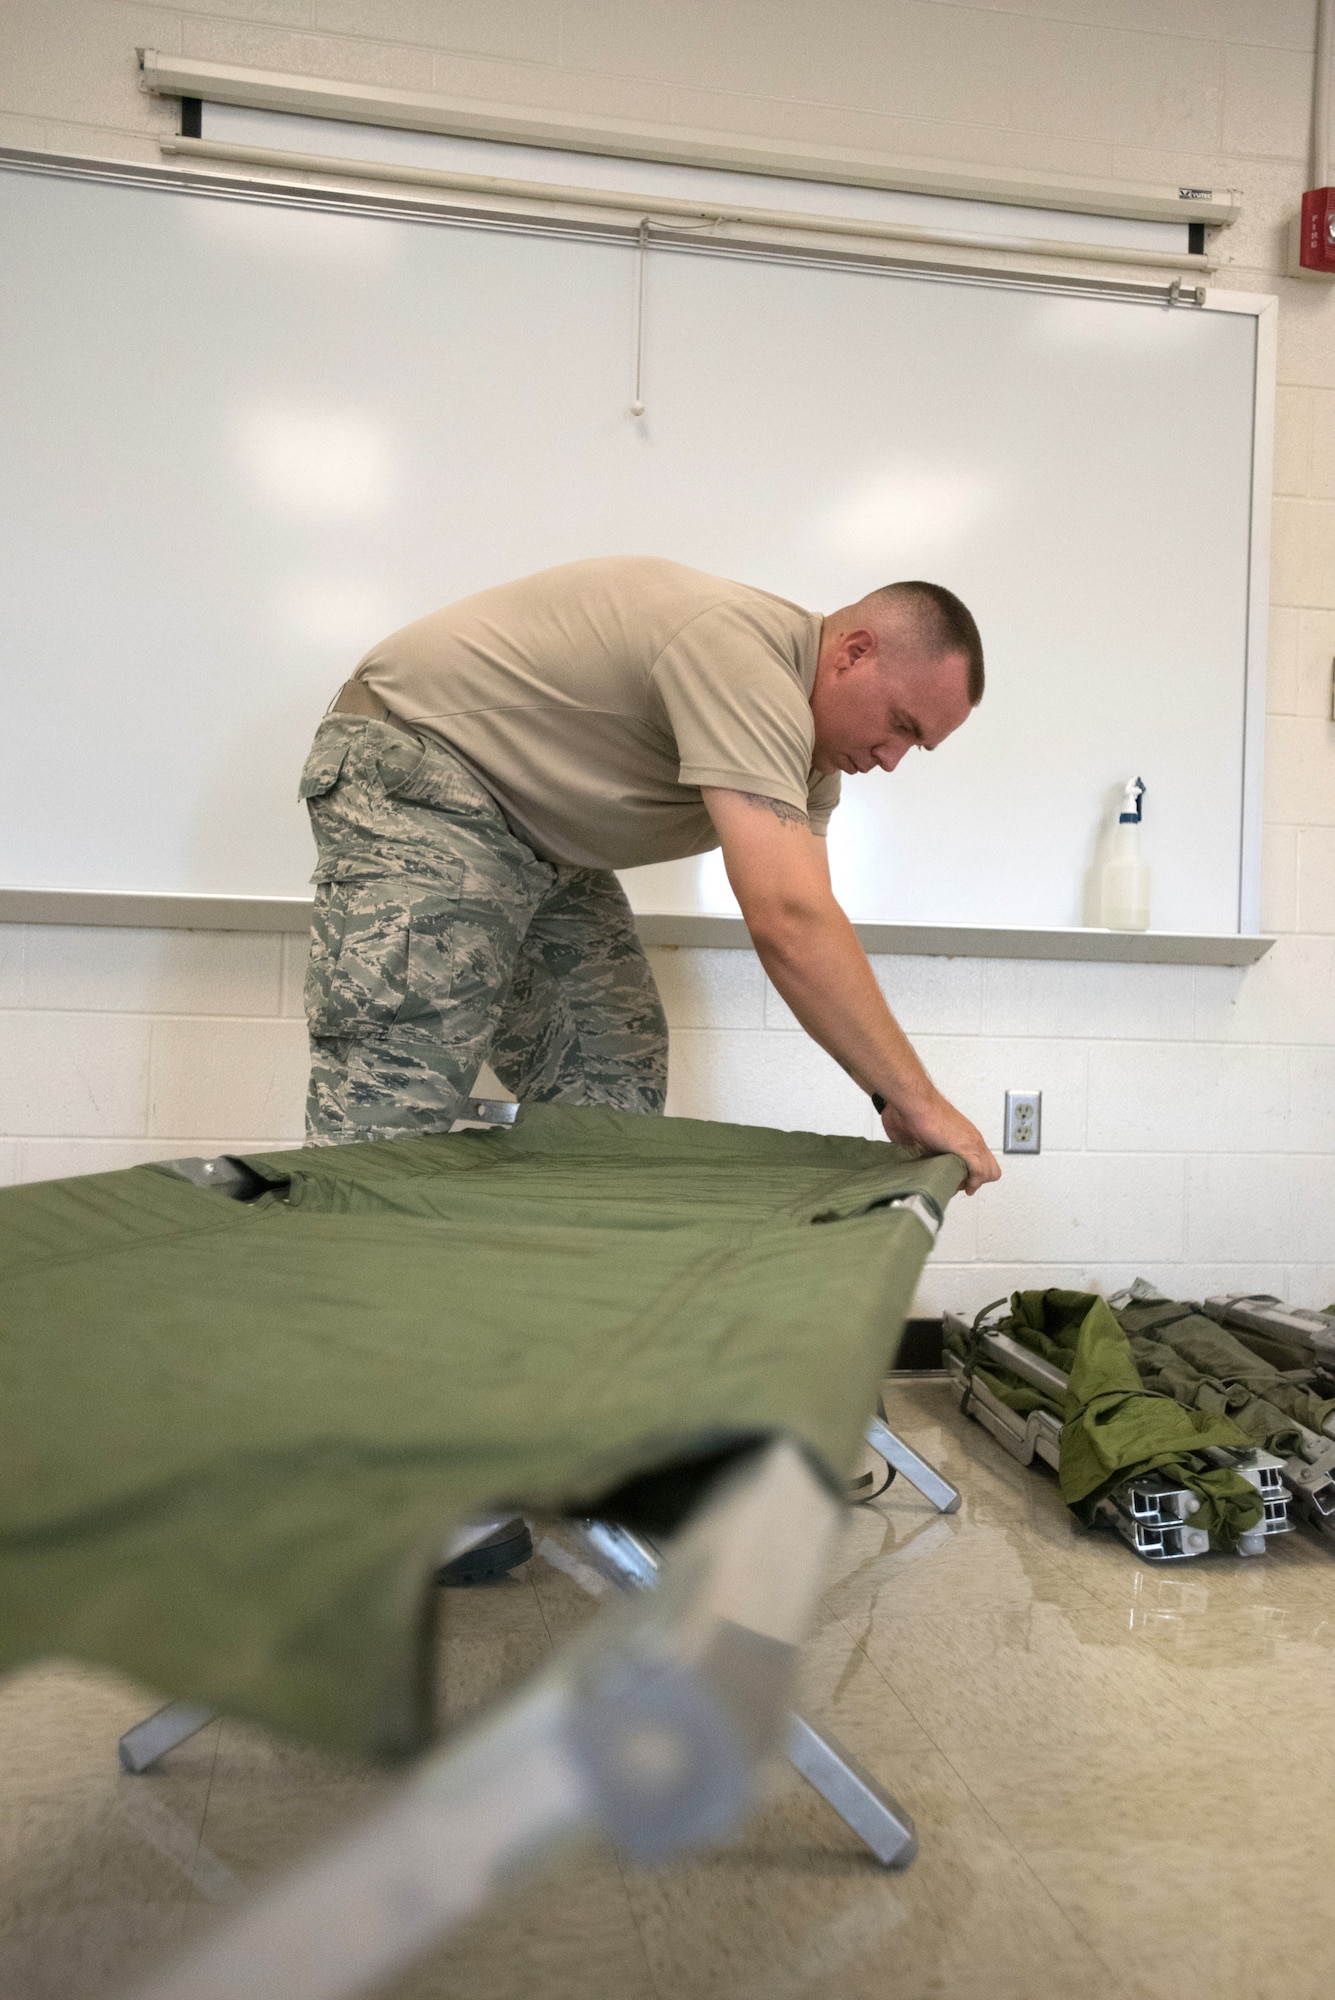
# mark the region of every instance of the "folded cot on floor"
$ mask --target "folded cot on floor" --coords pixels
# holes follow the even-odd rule
[[[1229,1371],[1228,1392],[1240,1381],[1251,1393],[1244,1415],[1259,1422],[1270,1448],[1282,1458],[1282,1473],[1295,1514],[1329,1543],[1335,1543],[1335,1311],[1291,1307],[1271,1294],[1226,1294],[1205,1298],[1196,1325],[1212,1320],[1237,1347],[1244,1367]],[[1284,1407],[1267,1411],[1277,1398]]]
[[[1335,1392],[1335,1304],[1322,1310],[1290,1306],[1272,1294],[1222,1294],[1205,1298],[1202,1311],[1216,1322],[1235,1331],[1252,1351],[1280,1370],[1311,1369],[1323,1394]]]
[[[150,1167],[0,1192],[0,1288],[8,1384],[1,1434],[0,1667],[55,1655],[105,1663],[169,1694],[156,1754],[216,1708],[314,1742],[382,1758],[404,1758],[430,1745],[435,1568],[506,1510],[583,1517],[589,1550],[624,1584],[651,1582],[668,1536],[663,1585],[628,1599],[492,1720],[424,1756],[393,1806],[229,1927],[153,1989],[164,1996],[356,1992],[475,1908],[499,1872],[569,1830],[597,1825],[648,1858],[720,1832],[743,1808],[754,1769],[778,1743],[886,1862],[912,1853],[912,1828],[852,1760],[787,1710],[790,1676],[839,1502],[937,1224],[963,1173],[953,1157],[916,1161],[882,1144],[549,1106],[526,1109],[513,1127],[407,1141],[262,1154],[182,1175]],[[883,1428],[876,1440],[944,1508],[956,1497]]]
[[[942,1323],[947,1366],[961,1390],[961,1407],[1023,1464],[1039,1459],[1057,1471],[1063,1498],[1084,1524],[1110,1526],[1146,1561],[1182,1560],[1222,1548],[1246,1557],[1264,1554],[1267,1538],[1289,1530],[1289,1491],[1282,1459],[1265,1448],[1265,1436],[1240,1428],[1224,1396],[1182,1394],[1154,1369],[1139,1327],[1147,1317],[1158,1327],[1193,1313],[1138,1285],[1112,1300],[1058,1289],[1018,1293],[981,1311],[972,1322],[947,1312]]]

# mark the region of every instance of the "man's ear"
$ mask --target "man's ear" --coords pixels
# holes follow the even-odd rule
[[[876,635],[868,628],[855,628],[842,635],[837,662],[838,670],[845,671],[858,665],[870,656],[874,656],[878,650]]]

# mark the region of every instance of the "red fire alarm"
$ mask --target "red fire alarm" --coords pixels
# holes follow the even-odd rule
[[[1299,262],[1304,269],[1335,276],[1335,187],[1323,187],[1305,191],[1302,201],[1299,246]]]

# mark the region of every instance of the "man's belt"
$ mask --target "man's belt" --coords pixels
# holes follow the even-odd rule
[[[353,679],[344,683],[327,712],[331,714],[350,714],[388,723],[408,733],[415,733],[409,724],[389,710],[385,703],[363,682]]]

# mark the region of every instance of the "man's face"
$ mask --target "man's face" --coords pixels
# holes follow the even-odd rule
[[[910,748],[932,750],[964,722],[972,712],[967,690],[968,666],[964,654],[954,652],[932,661],[899,648],[890,659],[870,630],[848,632],[822,646],[811,703],[815,725],[814,768],[821,773],[862,774],[876,767],[892,772]]]

